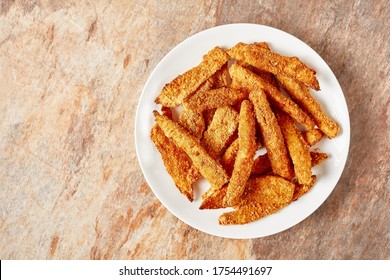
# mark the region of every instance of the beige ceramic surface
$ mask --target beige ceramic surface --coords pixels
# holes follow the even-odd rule
[[[226,1],[165,1],[42,1],[2,0],[0,4],[0,259],[390,259],[390,160],[390,120],[390,63],[390,5],[385,1]],[[326,202],[308,218],[284,232],[264,238],[245,240],[226,239],[209,235],[187,226],[164,208],[145,182],[136,157],[134,142],[135,110],[143,87],[150,73],[167,52],[190,35],[214,26],[237,22],[247,22],[268,25],[286,31],[310,45],[331,67],[343,90],[348,105],[351,123],[351,144],[347,164],[339,182]]]

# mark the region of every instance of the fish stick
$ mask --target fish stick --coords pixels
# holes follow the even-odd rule
[[[257,157],[254,161],[254,163],[252,167],[251,173],[252,177],[254,175],[259,175],[263,174],[272,170],[271,164],[268,156],[267,153]]]
[[[165,116],[160,115],[157,111],[153,111],[156,122],[161,128],[166,136],[172,140],[177,146],[185,151],[192,161],[193,165],[197,168],[204,178],[206,178],[209,182],[214,188],[219,188],[228,182],[229,178],[222,166],[214,159],[208,154],[204,147],[201,146],[198,140],[183,128],[177,123],[171,120]]]
[[[160,153],[165,166],[167,171],[170,175],[179,191],[190,201],[192,202],[194,198],[193,191],[192,182],[188,181],[186,173],[191,169],[192,165],[191,160],[184,151],[176,146],[176,144],[166,137],[164,133],[158,125],[154,125],[151,131],[151,138]]]
[[[295,103],[288,97],[283,94],[276,88],[259,76],[248,70],[234,63],[229,69],[229,73],[232,78],[232,87],[246,90],[250,92],[255,90],[257,91],[262,89],[272,101],[275,106],[289,114],[292,117],[299,123],[309,129],[315,129],[315,123],[313,119],[306,113]]]
[[[288,204],[265,204],[250,202],[252,203],[245,204],[239,207],[237,210],[229,212],[224,213],[220,216],[218,220],[220,225],[230,225],[245,224],[253,222],[271,214],[274,214],[287,205]]]
[[[308,130],[302,133],[302,136],[305,141],[309,146],[313,146],[321,140],[323,136],[323,132],[320,130],[316,128],[314,129]]]
[[[282,75],[277,75],[277,78],[282,86],[291,97],[307,112],[311,115],[319,129],[329,138],[333,138],[339,134],[339,128],[338,124],[331,119],[325,113],[322,109],[320,105],[310,93],[310,90],[302,83],[293,79],[290,77]]]
[[[215,113],[216,109],[209,109],[211,110],[207,110],[202,113],[203,115],[204,120],[206,128],[209,126],[212,121],[213,118]]]
[[[252,44],[258,47],[266,49],[266,50],[271,51],[271,49],[268,43],[266,42],[255,42]]]
[[[224,199],[227,205],[235,205],[244,191],[246,183],[250,175],[256,150],[255,131],[255,117],[252,103],[248,100],[244,100],[242,103],[239,118],[238,135],[239,147],[233,168],[232,175],[228,184],[226,195]]]
[[[202,114],[187,110],[182,110],[180,113],[178,123],[198,139],[201,139],[206,128],[203,116]]]
[[[281,111],[277,111],[276,115],[288,150],[292,161],[295,174],[299,183],[302,184],[310,184],[312,174],[311,169],[311,159],[310,155],[309,148],[302,138],[294,121],[290,116],[285,113]]]
[[[228,67],[227,62],[225,65],[212,76],[213,80],[213,88],[217,88],[224,87],[228,86]]]
[[[241,202],[243,204],[250,202],[264,203],[273,204],[273,203],[280,204],[288,203],[292,200],[295,188],[295,184],[281,177],[272,175],[268,175],[248,180]]]
[[[248,94],[246,92],[239,90],[226,87],[219,88],[206,91],[199,92],[193,95],[187,99],[183,102],[183,106],[186,110],[190,110],[195,112],[200,113],[206,110],[222,107],[223,106],[232,105],[246,98],[247,98]]]
[[[281,74],[286,75],[303,83],[307,86],[316,90],[320,89],[318,80],[315,75],[315,71],[306,65],[296,57],[286,57],[268,50],[265,48],[257,46],[253,44],[246,44],[240,42],[227,51],[228,55],[234,59],[241,61],[262,70],[273,73],[275,75]]]
[[[213,117],[213,119],[206,131],[205,130],[204,136],[201,142],[208,152],[212,158],[217,159],[223,151],[226,146],[228,145],[229,141],[233,136],[238,126],[238,114],[235,110],[228,106],[224,106],[217,109]]]
[[[301,197],[309,191],[314,185],[316,181],[316,177],[317,176],[313,175],[309,184],[304,184],[296,183],[296,184],[293,196],[292,201],[296,201],[297,199]]]
[[[249,98],[254,105],[256,117],[261,129],[263,139],[268,155],[269,159],[271,163],[272,171],[276,174],[289,180],[293,179],[293,172],[290,163],[290,161],[284,141],[282,133],[276,118],[267,100],[267,98],[263,91],[254,91],[250,93]]]
[[[226,149],[224,153],[221,157],[220,163],[224,168],[229,176],[231,176],[234,166],[234,164],[237,154],[239,147],[239,143],[238,138],[232,142],[230,146]]]
[[[179,124],[188,130],[191,134],[195,136],[196,138],[201,139],[206,128],[206,126],[203,115],[202,114],[191,111],[185,110],[185,109],[180,112],[179,119]],[[214,84],[214,80],[213,75],[198,87],[194,94],[212,89],[212,88]]]
[[[227,185],[226,185],[221,188],[214,191],[209,195],[203,198],[202,202],[199,208],[200,210],[209,209],[216,209],[223,208],[227,207],[225,203],[224,202],[224,198],[226,195],[227,189]]]
[[[189,96],[204,82],[220,69],[228,61],[229,57],[223,49],[219,47],[215,47],[204,56],[201,63],[181,75],[178,76],[169,83],[165,85],[155,101],[158,104],[168,107],[175,107],[181,104],[183,100]]]

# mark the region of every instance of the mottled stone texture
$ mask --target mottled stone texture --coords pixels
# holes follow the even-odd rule
[[[390,259],[390,253],[390,162],[389,112],[390,104],[390,6],[387,1],[148,1],[63,1],[1,0],[0,8],[0,259],[294,259]],[[342,86],[349,108],[351,123],[351,144],[348,161],[340,181],[329,198],[313,215],[294,227],[281,233],[261,239],[235,240],[214,237],[191,228],[170,214],[155,197],[145,182],[136,158],[133,135],[135,110],[144,83],[161,58],[174,46],[189,36],[210,27],[235,22],[248,22],[269,25],[289,32],[312,46],[330,65]]]

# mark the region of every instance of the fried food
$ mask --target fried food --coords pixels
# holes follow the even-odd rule
[[[255,42],[252,44],[258,47],[263,48],[269,51],[271,51],[271,48],[270,48],[268,43],[266,42]]]
[[[309,191],[314,185],[316,181],[316,177],[314,174],[311,178],[311,182],[310,180],[309,184],[303,184],[297,183],[295,187],[295,190],[293,196],[292,201],[294,201],[301,197]]]
[[[338,124],[328,117],[322,109],[320,105],[314,98],[310,93],[310,90],[302,83],[290,77],[283,75],[278,75],[277,77],[279,81],[282,86],[286,91],[302,108],[312,116],[316,124],[323,133],[329,138],[333,138],[339,134],[339,128]]]
[[[266,96],[262,90],[257,91],[250,92],[249,98],[254,105],[256,117],[257,120],[260,125],[262,137],[271,163],[272,171],[276,174],[289,180],[293,179],[293,172],[291,166],[290,161],[284,141],[282,133],[276,118],[269,104]]]
[[[162,106],[161,111],[162,115],[166,116],[170,119],[172,120],[173,119],[172,110],[170,108]]]
[[[232,87],[245,90],[250,92],[255,91],[263,90],[272,101],[272,103],[280,109],[286,112],[298,122],[304,126],[309,129],[314,129],[315,125],[314,121],[295,103],[289,98],[279,91],[279,90],[259,76],[255,74],[249,70],[242,67],[234,63],[229,69],[229,73],[232,79]]]
[[[195,94],[190,97],[183,102],[183,106],[186,110],[190,110],[195,112],[200,113],[206,110],[218,108],[224,106],[232,105],[246,98],[247,98],[248,94],[246,92],[226,87],[222,87],[220,88],[214,89],[207,91],[202,91]]]
[[[202,144],[206,149],[212,158],[217,159],[223,151],[225,147],[229,144],[229,141],[233,136],[238,126],[238,114],[235,110],[228,106],[217,108],[212,120],[212,121],[205,132],[202,140]]]
[[[206,209],[215,209],[224,208],[227,206],[224,202],[224,198],[226,195],[227,189],[227,185],[226,185],[222,187],[222,188],[214,190],[214,191],[204,197],[200,206],[199,209],[203,210]]]
[[[239,205],[237,205],[235,211],[224,213],[219,217],[219,223],[223,225],[230,224],[243,224],[252,222],[271,214],[275,213],[282,208],[288,205],[293,198],[295,188],[294,184],[283,178],[276,176],[266,176],[253,179],[248,181],[243,195]],[[212,206],[216,204],[215,201],[209,201],[207,206]],[[223,195],[223,189],[221,189],[217,195],[219,196]]]
[[[328,155],[326,153],[314,152],[310,152],[311,158],[311,166],[313,167],[318,165],[328,158]]]
[[[165,166],[167,171],[170,175],[179,191],[190,201],[192,202],[194,198],[192,184],[192,182],[188,180],[186,173],[192,168],[192,163],[190,159],[184,151],[176,146],[176,144],[166,137],[164,133],[158,125],[154,125],[151,131],[151,138],[160,153]]]
[[[207,110],[203,112],[203,117],[206,127],[208,127],[212,121],[213,118],[215,113],[216,109],[209,109],[211,110]]]
[[[206,128],[204,119],[202,114],[200,113],[195,112],[187,110],[183,110],[180,112],[179,119],[179,124],[192,134],[192,135],[198,139],[201,139]]]
[[[308,130],[303,133],[302,134],[303,138],[305,141],[309,146],[313,146],[321,140],[323,136],[323,134],[318,128],[314,129]]]
[[[203,115],[199,113],[193,111],[185,110],[185,109],[180,112],[179,119],[179,124],[188,130],[191,134],[195,136],[196,138],[201,139],[206,128],[206,126]],[[202,84],[197,89],[194,94],[212,89],[212,88],[214,84],[214,76],[213,76],[208,79]]]
[[[226,171],[229,176],[231,176],[234,166],[234,164],[237,154],[239,147],[239,143],[238,138],[231,143],[231,144],[225,151],[221,158],[220,162],[223,167]]]
[[[310,87],[319,91],[319,84],[314,71],[296,57],[287,57],[273,52],[267,42],[255,42],[251,44],[239,43],[228,51],[217,46],[206,54],[199,65],[180,75],[164,86],[155,102],[162,105],[161,114],[153,111],[156,123],[151,130],[151,138],[161,155],[167,171],[171,176],[178,190],[190,201],[196,200],[195,182],[204,176],[211,187],[203,194],[200,209],[215,209],[234,207],[235,211],[223,213],[218,220],[221,225],[242,224],[253,222],[278,211],[307,193],[314,185],[317,179],[310,169],[328,158],[327,154],[319,152],[317,148],[310,152],[310,148],[321,140],[324,134],[328,138],[334,138],[339,132],[339,126],[327,116],[311,94]],[[262,146],[266,148],[266,154],[261,150]]]
[[[226,87],[228,84],[228,67],[227,62],[224,66],[213,75],[213,88],[217,88]]]
[[[193,165],[198,169],[202,176],[206,178],[214,188],[219,188],[228,182],[229,178],[222,166],[214,159],[208,154],[204,147],[201,146],[198,140],[178,124],[171,120],[165,116],[160,115],[157,111],[154,111],[155,121],[160,127],[163,131],[165,135],[173,141],[177,146],[185,151],[192,161]]]
[[[279,204],[288,203],[292,200],[295,188],[295,184],[281,177],[272,175],[266,175],[249,180],[245,189],[245,191],[242,197],[241,204],[245,204],[251,202],[263,203],[270,204]]]
[[[281,74],[290,76],[292,78],[302,82],[307,86],[316,90],[320,89],[318,80],[315,75],[315,71],[307,66],[296,57],[286,57],[271,51],[266,48],[251,44],[247,44],[240,42],[230,49],[227,52],[229,56],[235,59],[251,65],[257,68],[274,74],[275,75]]]
[[[251,223],[271,214],[276,213],[288,204],[265,204],[250,202],[252,203],[245,204],[241,206],[235,211],[223,213],[218,220],[220,225],[234,225]]]
[[[226,64],[229,58],[227,54],[223,49],[219,47],[215,47],[204,56],[202,62],[197,66],[191,69],[183,74],[178,76],[169,83],[165,85],[158,97],[156,98],[155,102],[164,106],[169,107],[175,107],[181,104],[183,100],[192,94],[198,87]]]
[[[244,191],[246,183],[250,175],[256,150],[255,131],[255,117],[252,103],[248,100],[242,101],[239,118],[238,137],[239,146],[231,178],[228,184],[226,195],[224,199],[226,204],[232,206],[238,203],[240,197]]]
[[[293,168],[298,181],[301,184],[310,184],[312,174],[311,169],[311,159],[310,155],[309,148],[302,138],[294,121],[290,116],[285,113],[281,111],[277,111],[277,118],[288,150],[293,164]]]
[[[251,175],[259,175],[272,171],[271,163],[267,154],[267,153],[257,157],[254,161],[254,163],[252,167]]]

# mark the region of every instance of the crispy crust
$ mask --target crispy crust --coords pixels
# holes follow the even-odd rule
[[[227,189],[227,185],[226,185],[221,188],[214,191],[207,196],[204,197],[200,206],[199,209],[203,210],[206,209],[215,209],[224,208],[226,207],[224,203],[224,198],[226,195]]]
[[[156,122],[161,128],[166,136],[172,140],[177,146],[185,151],[192,161],[193,165],[198,169],[202,176],[206,178],[214,188],[219,188],[228,182],[229,178],[222,166],[208,154],[204,147],[201,146],[198,140],[183,128],[179,124],[174,122],[165,116],[160,115],[157,111],[153,111]]]
[[[203,116],[202,114],[187,110],[183,110],[180,112],[179,119],[179,124],[192,134],[192,135],[198,139],[201,139],[206,128]]]
[[[165,85],[158,97],[156,98],[155,102],[164,106],[169,107],[175,107],[181,104],[184,99],[193,94],[196,89],[204,82],[220,69],[228,61],[229,57],[223,49],[219,47],[215,47],[204,56],[202,62],[195,67],[178,76],[169,83]]]
[[[239,147],[239,142],[237,137],[225,151],[221,158],[220,162],[221,164],[224,168],[226,170],[227,174],[231,175],[234,167],[234,163],[236,158]]]
[[[253,203],[249,203],[239,207],[237,210],[231,212],[223,213],[219,218],[219,224],[223,225],[242,224],[246,224],[260,219],[268,215],[275,213],[287,205],[288,204],[269,204]]]
[[[263,174],[272,170],[271,164],[268,156],[267,153],[262,155],[261,155],[256,158],[252,167],[251,175],[259,175]]]
[[[227,192],[225,198],[225,203],[228,205],[233,205],[237,204],[240,197],[244,191],[246,183],[250,175],[256,150],[255,131],[255,118],[252,103],[248,100],[244,100],[241,105],[239,120],[238,135],[239,147],[235,161],[231,178],[227,188]]]
[[[228,84],[228,66],[226,62],[225,66],[224,64],[220,70],[219,70],[212,76],[213,80],[213,88],[215,88],[226,87]]]
[[[311,178],[311,182],[310,180],[309,184],[302,184],[296,183],[295,190],[293,196],[292,201],[295,201],[301,197],[309,191],[314,185],[316,181],[316,177],[314,174]]]
[[[188,200],[192,202],[194,198],[192,184],[192,182],[188,180],[186,174],[191,168],[192,164],[190,159],[184,151],[176,146],[176,144],[167,138],[164,133],[158,125],[155,125],[151,131],[151,138],[160,153],[165,166],[168,173],[169,173],[178,189]]]
[[[311,166],[313,167],[320,164],[321,163],[328,158],[328,155],[326,153],[314,152],[310,152],[311,158]]]
[[[309,129],[314,129],[315,123],[313,119],[306,113],[295,103],[289,98],[282,93],[275,87],[259,76],[248,70],[240,66],[241,65],[233,64],[229,69],[230,76],[232,77],[232,87],[249,91],[264,90],[267,95],[272,101],[272,103],[280,109],[286,112],[298,122],[304,126]]]
[[[274,74],[275,75],[287,75],[303,83],[307,86],[316,90],[320,89],[318,80],[315,75],[315,71],[307,66],[296,57],[288,57],[272,52],[266,48],[257,46],[253,44],[239,43],[227,51],[230,57],[251,65],[257,68]]]
[[[287,147],[292,161],[295,174],[299,183],[302,184],[309,184],[311,181],[311,159],[308,145],[306,143],[302,138],[296,126],[294,120],[290,116],[285,113],[281,111],[277,111],[277,118]]]
[[[206,110],[218,108],[223,106],[232,105],[246,98],[247,98],[248,94],[246,92],[235,89],[224,87],[219,88],[210,90],[198,92],[187,99],[183,103],[183,107],[187,110],[189,110],[200,113]]]
[[[323,134],[318,128],[314,129],[308,130],[302,133],[302,136],[305,141],[309,146],[313,146],[321,140],[323,136]]]
[[[282,133],[276,118],[267,100],[267,98],[263,91],[254,91],[250,93],[249,97],[254,105],[257,120],[260,125],[262,135],[265,146],[268,153],[268,156],[271,163],[272,171],[276,174],[281,176],[289,180],[293,179],[293,172],[290,163],[290,161],[284,141]]]
[[[297,81],[288,76],[278,75],[277,77],[279,81],[282,86],[297,103],[307,112],[312,116],[316,124],[323,133],[329,138],[333,138],[338,135],[339,131],[339,125],[331,119],[325,113],[322,109],[320,105],[310,93],[310,90],[304,84]]]
[[[238,114],[235,110],[228,106],[217,108],[212,120],[212,121],[205,132],[201,143],[205,147],[209,154],[212,158],[217,159],[223,151],[225,147],[229,144],[229,141],[233,136],[238,126]]]
[[[245,191],[242,197],[241,204],[245,204],[249,202],[253,202],[269,204],[277,204],[288,203],[292,200],[295,188],[295,184],[281,177],[272,175],[263,176],[255,178],[248,181]]]

